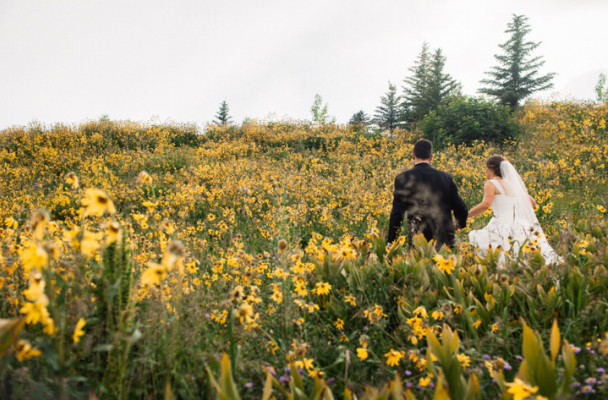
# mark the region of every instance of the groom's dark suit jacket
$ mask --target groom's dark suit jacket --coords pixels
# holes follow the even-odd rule
[[[404,214],[407,213],[407,230],[401,233],[410,237],[415,233],[423,233],[427,240],[436,238],[438,247],[444,244],[453,247],[455,231],[452,219],[452,210],[461,228],[466,226],[468,211],[467,207],[459,195],[457,188],[451,176],[447,173],[433,168],[427,163],[418,163],[412,168],[400,174],[395,178],[393,207],[390,216],[388,236],[388,243],[392,242],[398,235],[404,219]]]

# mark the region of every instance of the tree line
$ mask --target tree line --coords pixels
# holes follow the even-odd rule
[[[531,30],[527,16],[514,14],[505,31],[509,36],[507,41],[499,45],[500,52],[494,56],[496,63],[486,74],[486,78],[479,81],[482,85],[478,92],[485,97],[463,96],[461,84],[445,71],[446,58],[440,48],[432,50],[426,41],[413,65],[408,70],[410,74],[404,78],[400,92],[395,84],[388,82],[388,91],[381,97],[379,105],[371,117],[361,109],[351,117],[349,124],[354,131],[365,132],[372,130],[392,133],[396,128],[419,129],[437,145],[469,143],[478,140],[499,142],[516,137],[519,130],[512,116],[524,99],[536,92],[552,88],[555,73],[539,74],[544,62],[542,57],[534,54],[540,43],[526,39]],[[323,124],[336,122],[328,113],[328,105],[323,103],[321,96],[317,94],[311,109],[313,123]],[[224,100],[213,123],[224,125],[230,123],[227,104]],[[608,97],[605,78],[601,76],[596,90],[600,101]]]

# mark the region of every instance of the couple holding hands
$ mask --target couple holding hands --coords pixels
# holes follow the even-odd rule
[[[402,233],[408,236],[410,242],[413,234],[422,233],[428,241],[435,238],[438,250],[443,244],[453,248],[455,241],[455,229],[465,228],[468,217],[474,217],[483,213],[491,207],[493,212],[493,216],[484,229],[469,231],[469,242],[483,252],[490,248],[501,248],[514,254],[525,244],[538,249],[547,263],[555,263],[560,259],[546,239],[534,211],[535,201],[528,193],[524,183],[512,164],[499,155],[490,156],[486,162],[484,193],[483,201],[469,210],[459,195],[456,185],[449,174],[431,167],[432,156],[432,143],[422,138],[415,143],[413,153],[414,167],[398,175],[395,180],[393,205],[390,217],[387,243],[393,242],[397,237],[407,213],[406,227]],[[452,211],[456,221],[452,220]]]

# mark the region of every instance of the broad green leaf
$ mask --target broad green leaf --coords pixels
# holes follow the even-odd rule
[[[530,368],[530,370],[535,371],[541,349],[538,343],[533,331],[523,322],[523,341],[522,348],[523,356],[525,360]]]
[[[433,400],[451,400],[450,395],[448,389],[448,385],[442,372],[441,372],[437,380],[437,384]]]
[[[292,380],[293,380],[295,387],[303,391],[304,389],[304,384],[299,372],[296,368],[295,363],[291,362],[290,364]]]
[[[559,351],[561,339],[560,337],[560,333],[557,322],[557,319],[554,319],[553,324],[553,326],[551,332],[550,343],[551,359],[554,364]]]
[[[262,400],[269,400],[271,395],[272,395],[272,388],[273,384],[272,380],[272,376],[269,369],[267,369],[266,372],[267,375],[262,396]]]
[[[531,382],[532,378],[530,373],[530,369],[526,360],[524,359],[521,364],[519,369],[517,375],[520,379],[527,382]]]
[[[464,400],[473,400],[480,399],[481,397],[479,382],[475,374],[472,374],[469,378],[467,389]]]
[[[564,381],[569,381],[574,374],[576,367],[576,361],[574,353],[568,341],[564,340],[562,347],[562,355],[564,366],[565,375],[564,377]]]
[[[222,393],[232,400],[240,400],[240,397],[238,393],[238,390],[234,381],[232,374],[230,359],[225,352],[222,357],[221,366],[220,382],[221,393]]]
[[[405,392],[405,400],[416,400],[416,399],[414,395],[408,388]]]
[[[539,393],[549,398],[553,398],[557,390],[557,376],[554,365],[545,354],[540,354],[539,359],[535,373],[536,380],[536,384],[539,388]]]
[[[391,383],[391,388],[393,399],[400,399],[402,396],[403,391],[403,387],[399,375],[396,374],[395,378],[394,379]]]

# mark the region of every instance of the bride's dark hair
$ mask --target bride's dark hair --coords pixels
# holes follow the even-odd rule
[[[496,176],[503,178],[502,177],[500,169],[500,163],[506,160],[500,155],[493,155],[488,158],[486,162],[486,166],[491,169],[492,169]]]

